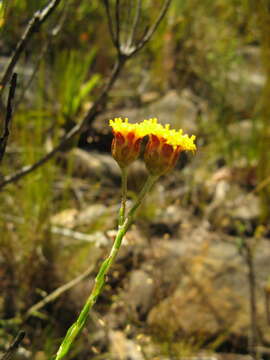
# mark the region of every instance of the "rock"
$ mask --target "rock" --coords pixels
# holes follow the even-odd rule
[[[160,96],[159,92],[155,91],[151,91],[143,93],[142,92],[141,99],[142,103],[150,103],[156,101],[160,98]]]
[[[97,203],[89,206],[80,211],[77,209],[66,209],[52,216],[51,220],[51,224],[55,226],[60,226],[72,229],[85,226],[93,231],[96,230],[106,230],[111,229],[114,225],[117,217],[118,205],[109,207],[102,204]]]
[[[130,275],[129,283],[125,291],[124,299],[126,303],[133,315],[135,314],[144,316],[149,310],[152,304],[153,297],[154,293],[154,281],[145,271],[141,270],[133,270]]]
[[[254,168],[237,167],[227,168],[229,167],[224,167],[217,170],[212,177],[205,182],[205,193],[208,193],[211,198],[211,203],[205,208],[205,216],[211,223],[213,227],[222,228],[227,231],[232,231],[237,232],[237,223],[241,222],[251,229],[251,222],[257,221],[260,215],[260,208],[259,197],[255,194],[251,192],[247,194],[246,186],[253,186],[255,181],[254,174]]]
[[[235,139],[241,138],[242,142],[245,141],[249,141],[256,135],[254,132],[254,125],[252,121],[252,120],[247,119],[249,120],[245,120],[234,122],[228,125],[228,131],[231,135]]]
[[[83,226],[98,228],[102,225],[103,229],[104,228],[104,224],[106,224],[106,229],[110,229],[110,228],[114,227],[115,219],[117,218],[118,210],[118,206],[113,206],[109,207],[102,204],[93,204],[80,211],[76,219],[76,226]]]
[[[83,242],[96,244],[94,245],[98,247],[103,247],[108,245],[109,242],[108,239],[102,232],[98,231],[92,234],[88,234],[76,231],[71,230],[67,228],[53,226],[51,227],[51,231],[54,235],[55,234],[76,240],[76,242]]]
[[[119,331],[110,331],[109,333],[110,345],[110,352],[115,360],[144,360],[144,358],[140,349],[139,345],[135,343],[135,341],[128,339],[123,332]]]
[[[248,355],[234,354],[235,353],[228,354],[224,354],[220,353],[220,354],[197,354],[192,356],[186,357],[181,357],[181,360],[253,360],[253,358],[252,357]]]
[[[233,209],[231,214],[234,218],[242,220],[246,220],[250,221],[256,219],[258,219],[260,214],[260,207],[259,198],[253,194],[247,194],[244,199],[243,196],[239,195],[231,205],[232,210]]]
[[[89,152],[76,148],[70,151],[67,155],[69,161],[71,161],[73,165],[72,170],[73,175],[77,177],[84,177],[98,179],[110,179],[114,180],[116,179],[120,179],[120,168],[110,154],[102,154],[95,152]]]
[[[24,347],[20,346],[17,351],[14,357],[13,356],[14,360],[28,360],[32,358],[33,358],[33,356],[32,352],[27,349]]]
[[[198,354],[196,355],[181,357],[181,360],[218,360],[220,359],[216,356],[218,355],[209,355],[211,354],[207,355],[205,354],[200,355]]]
[[[266,80],[266,76],[263,72],[263,67],[261,61],[260,49],[256,46],[246,46],[240,51],[245,60],[244,62],[235,63],[233,68],[228,73],[227,82],[228,80],[227,88],[231,90],[226,92],[226,101],[233,107],[234,111],[245,112],[252,111],[258,100],[258,94],[260,94]]]
[[[144,117],[146,118],[157,117],[162,124],[170,123],[172,127],[177,129],[182,128],[184,132],[189,134],[197,132],[197,128],[196,119],[198,111],[194,102],[192,93],[188,90],[184,90],[179,94],[176,90],[171,90],[162,98],[157,102],[151,104],[145,111]]]
[[[88,178],[95,181],[98,180],[105,182],[112,181],[120,184],[121,172],[119,166],[113,158],[111,154],[106,154],[100,153],[93,151],[86,151],[81,149],[75,148],[69,152],[66,156],[73,165],[72,169],[72,173],[74,177]],[[129,189],[137,192],[141,187],[145,180],[148,174],[145,165],[143,161],[138,160],[129,165],[129,180]]]
[[[156,277],[165,272],[170,273],[169,264],[165,259],[171,259],[172,266],[177,268],[174,275],[175,287],[171,287],[170,292],[165,298],[162,297],[158,304],[152,308],[148,315],[147,320],[148,325],[160,335],[179,333],[188,336],[195,334],[199,336],[208,336],[212,337],[227,332],[231,335],[248,337],[250,329],[249,300],[249,285],[247,279],[247,269],[242,257],[238,251],[234,239],[226,242],[214,238],[207,230],[193,229],[178,245],[174,241],[172,246],[167,246],[172,241],[167,241],[167,245],[163,244],[163,253],[159,248],[159,260],[155,267]],[[266,339],[270,339],[270,332],[266,320],[263,288],[268,278],[270,271],[270,265],[269,261],[270,251],[269,243],[266,239],[258,242],[255,257],[255,267],[257,279],[257,291],[258,323]],[[194,238],[192,233],[198,230],[198,239]],[[160,276],[161,286],[165,279]],[[156,243],[156,247],[161,247],[161,243]],[[175,276],[178,269],[178,278]],[[178,264],[176,260],[178,256]]]
[[[221,353],[216,355],[217,356],[217,360],[255,360],[249,355],[238,354],[230,353]]]
[[[51,217],[51,224],[54,225],[62,226],[68,228],[73,228],[76,221],[76,219],[79,214],[79,210],[75,208],[70,208],[72,209],[67,209],[63,210],[56,214]]]
[[[206,208],[206,215],[213,225],[227,228],[234,227],[234,221],[237,220],[246,221],[250,221],[258,219],[260,214],[260,205],[258,196],[254,194],[246,194],[239,186],[234,184],[232,185],[225,181],[220,181],[217,185],[215,189],[214,198],[210,205]]]

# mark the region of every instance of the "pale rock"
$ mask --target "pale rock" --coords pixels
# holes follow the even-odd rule
[[[153,297],[154,293],[154,281],[145,271],[141,270],[133,270],[130,275],[129,283],[125,292],[125,296],[124,296],[127,305],[130,309],[133,314],[145,315],[149,310],[152,304]]]
[[[166,279],[163,274],[167,272],[175,283],[174,290],[153,307],[149,313],[147,319],[148,325],[160,333],[181,333],[185,335],[197,334],[212,336],[226,332],[239,336],[248,336],[250,324],[249,305],[249,286],[247,278],[247,267],[237,248],[236,242],[232,239],[225,241],[214,239],[206,229],[203,233],[198,230],[199,240],[194,242],[192,231],[190,237],[178,242],[174,241],[171,247],[163,245],[163,251],[156,249],[159,259],[160,270],[156,265],[155,272],[161,282],[160,287]],[[258,321],[260,327],[266,338],[270,339],[270,331],[266,320],[264,296],[263,289],[270,274],[270,265],[269,261],[270,253],[269,241],[261,239],[256,245],[255,262],[255,268],[257,281]],[[174,275],[169,267],[170,262],[172,267],[176,269]],[[159,242],[155,245],[159,247],[163,244]],[[167,244],[173,242],[168,240]]]
[[[68,160],[72,162],[73,165],[72,170],[74,176],[79,177],[84,177],[98,179],[103,179],[108,178],[113,180],[120,178],[120,168],[110,154],[103,154],[96,152],[90,152],[77,148],[73,148],[67,155]]]
[[[108,229],[114,227],[115,219],[116,213],[117,215],[118,206],[113,206],[109,207],[102,204],[98,204],[89,205],[89,206],[80,211],[77,209],[66,209],[52,216],[51,221],[52,225],[65,227],[69,229],[77,228],[82,226],[86,226],[91,229],[92,228],[95,230],[100,230],[99,226],[100,227]]]
[[[128,339],[124,333],[120,331],[109,331],[110,348],[110,352],[115,360],[144,360],[144,358],[140,349],[139,345],[135,343],[135,341]]]

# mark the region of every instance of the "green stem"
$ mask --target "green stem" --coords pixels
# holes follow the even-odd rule
[[[119,226],[123,225],[123,224],[125,220],[126,207],[127,193],[127,168],[122,168],[121,171],[121,180],[122,180],[121,184],[121,188],[122,196],[121,205],[119,213]]]
[[[80,333],[84,327],[87,321],[91,309],[97,300],[97,299],[101,292],[105,282],[105,278],[111,266],[114,262],[122,242],[124,236],[133,222],[136,211],[142,202],[142,201],[145,196],[157,179],[157,177],[149,176],[136,201],[130,210],[123,224],[119,226],[117,234],[113,245],[111,251],[109,255],[102,264],[95,279],[95,284],[77,320],[72,325],[68,330],[60,346],[56,355],[55,360],[59,360],[63,358],[69,352],[70,348],[73,343],[75,339]]]
[[[136,214],[136,212],[138,208],[141,204],[143,199],[147,193],[148,192],[149,192],[151,188],[158,178],[158,176],[152,176],[150,175],[147,179],[136,201],[130,210],[127,216],[126,220],[124,224],[127,228],[128,229],[133,221]]]

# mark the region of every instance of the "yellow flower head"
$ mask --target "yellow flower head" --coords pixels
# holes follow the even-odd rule
[[[134,124],[128,122],[128,118],[126,118],[123,120],[120,118],[115,118],[114,120],[110,120],[109,123],[112,128],[114,133],[116,132],[120,133],[124,136],[126,136],[130,133],[133,133],[137,138],[141,138],[145,136],[145,131],[142,127],[141,124],[136,123]]]
[[[166,144],[170,145],[175,149],[180,146],[182,151],[196,150],[196,146],[194,143],[195,137],[193,134],[190,138],[188,135],[183,135],[183,131],[181,129],[177,131],[173,129],[170,129],[169,123],[164,126],[158,123],[158,120],[155,118],[151,119],[142,121],[142,126],[147,134],[156,136],[160,139],[163,139],[166,143]]]
[[[148,135],[149,139],[145,150],[144,159],[149,172],[153,175],[161,175],[172,169],[175,165],[181,151],[196,151],[196,146],[194,142],[196,136],[183,135],[183,131],[171,129],[169,124],[165,125],[159,124],[156,118],[142,121],[144,122],[133,124],[129,123],[127,117],[124,121],[120,118],[115,118],[114,120],[110,120],[110,125],[113,129],[114,137],[112,144],[112,155],[118,163],[121,168],[125,167],[135,160],[139,156],[141,141],[144,136]]]
[[[127,117],[123,120],[120,118],[115,118],[114,120],[110,120],[109,124],[113,128],[114,138],[112,144],[112,154],[114,158],[122,169],[123,169],[139,157],[141,141],[144,136],[145,136],[145,132],[139,123],[133,124],[129,123]]]
[[[145,121],[141,124],[149,135],[149,140],[145,152],[144,157],[146,165],[149,171],[153,175],[161,175],[167,172],[172,169],[175,165],[181,151],[196,151],[196,146],[194,143],[195,137],[194,135],[190,137],[187,135],[183,135],[183,130],[178,130],[170,129],[170,125],[168,124],[164,126],[158,123],[156,119],[143,120]]]

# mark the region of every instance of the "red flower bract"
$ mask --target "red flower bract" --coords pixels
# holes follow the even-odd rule
[[[112,155],[117,162],[121,168],[123,168],[127,166],[131,163],[138,158],[140,151],[141,138],[136,137],[134,133],[130,132],[124,135],[119,132],[114,132],[114,138],[112,142],[112,146],[111,151],[112,151]]]
[[[144,158],[147,168],[152,175],[156,175],[160,176],[173,169],[179,156],[181,150],[181,146],[173,146],[167,143],[165,139],[161,137],[154,135],[150,135],[148,143],[146,147]]]

